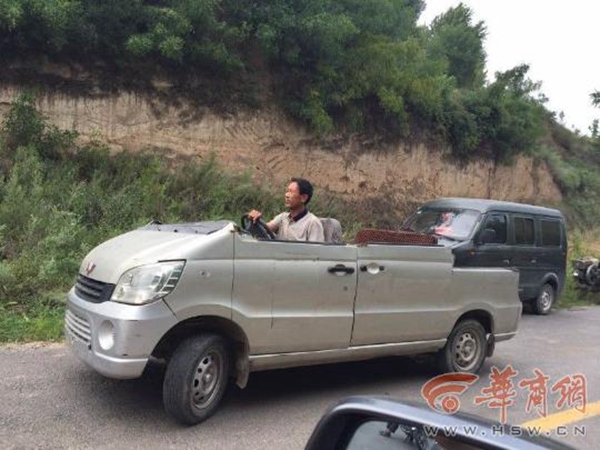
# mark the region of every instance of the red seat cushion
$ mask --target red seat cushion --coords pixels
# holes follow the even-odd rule
[[[355,238],[355,244],[362,245],[370,243],[385,243],[411,245],[437,245],[438,242],[435,236],[419,233],[404,231],[378,230],[373,229],[361,229],[357,234]]]

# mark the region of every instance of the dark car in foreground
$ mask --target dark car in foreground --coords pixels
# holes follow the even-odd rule
[[[411,403],[399,402],[383,397],[351,397],[332,407],[320,420],[308,442],[305,450],[363,450],[370,449],[393,450],[404,449],[431,450],[515,449],[523,450],[556,449],[572,449],[572,447],[546,437],[531,435],[527,430],[517,426],[503,425],[475,416],[460,413],[452,415],[440,414],[427,407]]]

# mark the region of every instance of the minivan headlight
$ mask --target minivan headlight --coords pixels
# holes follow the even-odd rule
[[[139,305],[149,303],[164,297],[173,291],[182,274],[185,263],[184,261],[172,261],[160,263],[140,266],[129,270],[123,273],[118,282],[114,290],[111,300],[116,302]]]

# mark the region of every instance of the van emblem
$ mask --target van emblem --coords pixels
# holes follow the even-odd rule
[[[86,270],[86,274],[89,275],[91,274],[96,267],[96,264],[90,261],[87,266]]]

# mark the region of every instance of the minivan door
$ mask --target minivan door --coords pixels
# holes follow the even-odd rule
[[[353,310],[356,287],[356,247],[310,242],[272,241],[260,241],[245,235],[236,235],[234,253],[233,320],[243,328],[249,340],[252,354],[280,353],[348,348],[353,322]]]
[[[445,338],[448,327],[448,317],[453,315],[455,305],[449,304],[453,257],[450,248],[409,246],[386,244],[371,244],[358,247],[359,274],[355,310],[355,319],[351,344],[355,346],[374,344],[395,343]]]
[[[477,233],[473,250],[462,251],[460,256],[461,266],[480,267],[510,267],[513,262],[513,249],[508,243],[508,226],[509,222],[507,213],[499,212],[493,212],[488,214]]]
[[[536,231],[535,220],[533,216],[517,214],[512,214],[513,245],[513,267],[519,270],[519,295],[522,300],[528,300],[536,297],[539,285],[540,269],[538,262],[541,258],[542,249],[536,246]]]
[[[539,231],[538,235],[540,239],[538,243],[541,248],[541,255],[538,260],[538,264],[540,271],[539,287],[541,287],[541,282],[548,274],[557,275],[560,290],[564,285],[565,279],[567,249],[566,246],[566,239],[564,227],[564,222],[558,218],[552,217],[540,217],[538,221],[539,225]]]

